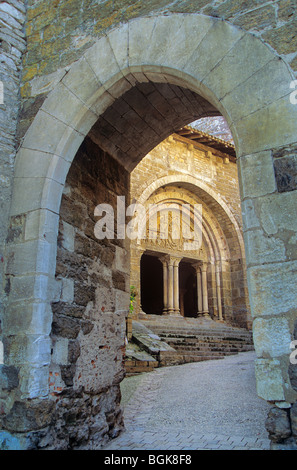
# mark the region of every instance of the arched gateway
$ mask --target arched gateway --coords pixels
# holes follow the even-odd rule
[[[98,448],[122,427],[118,391],[122,377],[123,327],[129,299],[124,242],[103,251],[85,274],[80,263],[76,265],[76,274],[88,284],[91,272],[99,288],[91,290],[92,304],[76,300],[76,281],[70,277],[70,261],[80,250],[77,234],[88,237],[90,251],[96,217],[86,220],[83,201],[75,199],[75,191],[84,190],[84,182],[79,176],[79,164],[86,165],[96,146],[101,167],[89,169],[89,175],[106,176],[105,187],[123,196],[129,173],[146,153],[176,129],[202,116],[221,114],[226,118],[235,140],[240,180],[250,299],[254,321],[254,340],[258,358],[256,366],[259,396],[288,408],[296,401],[296,393],[290,380],[290,341],[294,339],[296,275],[296,261],[290,240],[296,237],[296,192],[277,185],[285,164],[296,151],[296,129],[297,107],[290,102],[290,84],[294,77],[283,60],[258,38],[222,20],[195,14],[173,14],[139,18],[111,30],[86,51],[81,59],[73,64],[47,97],[26,134],[17,156],[11,212],[11,227],[22,227],[22,237],[12,239],[7,247],[7,274],[11,276],[9,303],[1,324],[4,347],[4,361],[10,394],[2,413],[3,430],[1,436],[18,448]],[[68,272],[57,271],[57,257],[67,252]],[[67,220],[67,201],[76,203],[76,222]],[[57,242],[62,194],[64,199],[61,239]],[[113,171],[106,173],[108,154],[114,158]],[[128,130],[139,138],[137,147],[132,145]],[[73,191],[65,184],[66,178],[71,180]],[[74,297],[75,307],[65,308]],[[102,307],[102,296],[106,299],[107,308]],[[107,271],[111,281],[105,285]],[[172,89],[179,100],[171,98]],[[62,313],[54,307],[65,307]],[[83,419],[79,420],[78,405]]]

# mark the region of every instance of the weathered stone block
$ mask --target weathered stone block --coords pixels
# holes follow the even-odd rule
[[[288,410],[286,410],[274,407],[270,410],[265,424],[270,438],[274,442],[282,442],[286,439],[290,437],[292,433],[290,423],[289,414]]]
[[[207,75],[240,39],[244,36],[244,32],[228,24],[213,18],[206,18],[205,21],[203,35],[197,48],[190,58],[183,70],[202,81]]]
[[[5,431],[0,431],[0,450],[4,451],[11,450],[22,450],[21,442],[20,442],[19,438],[14,436],[14,435],[9,433]]]
[[[289,156],[284,156],[283,158],[279,158],[274,160],[274,169],[277,187],[279,192],[283,192],[292,191],[297,189],[297,155],[293,155]]]
[[[289,357],[290,351],[291,334],[288,320],[285,318],[274,317],[276,318],[256,318],[253,323],[253,335],[255,347],[258,357],[271,357],[276,358],[283,355]]]
[[[51,422],[52,418],[52,414],[54,407],[54,402],[47,400],[35,400],[37,401],[19,402],[15,402],[9,414],[4,418],[3,422],[6,429],[16,432],[22,432],[35,430],[40,429],[46,426]]]
[[[297,107],[290,104],[290,97],[288,92],[288,95],[274,101],[267,106],[254,112],[246,117],[240,119],[230,125],[230,129],[236,141],[237,151],[239,156],[253,154],[261,151],[284,146],[296,142],[296,136],[295,134],[296,130],[294,124],[297,118]],[[265,85],[273,94],[274,90],[273,78],[271,83],[266,81]],[[291,80],[289,73],[284,79],[288,86]],[[228,110],[225,106],[225,110],[232,115],[232,109]]]
[[[31,92],[31,96],[34,97],[38,95],[47,95],[51,90],[55,88],[65,75],[67,73],[66,68],[61,68],[51,74],[40,76],[35,76],[30,82]]]
[[[227,93],[231,93],[243,82],[244,82],[272,59],[273,55],[266,45],[262,44],[257,44],[257,54],[258,60],[255,62],[251,52],[254,48],[256,39],[252,35],[246,34],[237,42],[234,45],[214,68],[210,70],[209,74],[205,77],[203,81],[209,88],[214,90],[218,98],[222,99]]]
[[[19,386],[19,378],[18,376],[19,372],[17,368],[13,366],[0,365],[0,376],[1,388],[2,390],[11,392],[14,389]]]
[[[255,211],[254,202],[254,201],[250,199],[247,199],[241,202],[242,211],[243,227],[244,231],[254,228],[260,228],[260,224],[259,220]]]
[[[24,241],[40,238],[38,239],[46,240],[50,243],[56,243],[58,230],[59,217],[51,211],[45,210],[35,210],[37,211],[32,211],[26,214],[25,224]]]
[[[15,190],[13,194],[11,212],[12,215],[16,215],[29,212],[30,210],[47,209],[51,210],[57,214],[59,206],[63,188],[61,184],[56,182],[56,181],[40,177],[30,177],[26,178],[15,178]],[[32,173],[34,176],[34,167],[32,166]]]
[[[289,21],[293,18],[292,17],[296,11],[296,5],[294,1],[290,0],[280,0],[278,5],[278,9],[277,13],[278,15],[278,19],[283,22]]]
[[[16,245],[10,247],[8,254],[7,267],[7,274],[20,275],[31,273],[49,274],[54,271],[55,264],[56,246],[47,242],[38,240],[31,240],[24,243]]]
[[[54,314],[52,326],[52,333],[55,335],[70,339],[76,339],[81,329],[81,325],[78,319],[67,316]]]
[[[241,84],[240,84],[222,99],[222,104],[235,121],[241,118],[257,111],[275,102],[288,94],[290,80],[287,65],[278,59],[274,58],[270,51],[270,60],[267,64],[264,60],[268,59],[269,53],[268,51],[266,57],[264,55],[262,67]],[[256,84],[265,82],[265,87],[258,87]],[[243,103],[242,99],[243,95],[250,97]],[[261,54],[261,47],[259,49]]]
[[[221,18],[226,19],[234,16],[242,12],[250,10],[261,4],[261,0],[226,0],[224,3],[220,4],[215,8],[211,4],[206,10],[207,14],[215,13],[221,17]]]
[[[281,370],[279,361],[275,359],[257,359],[255,363],[256,382],[257,388],[257,392],[258,396],[268,401],[284,401],[285,397],[283,387],[283,382]]]
[[[52,362],[56,364],[65,365],[69,364],[68,363],[68,352],[69,342],[70,342],[67,338],[59,337],[58,339],[57,337],[53,343],[53,347]]]
[[[276,193],[260,199],[256,202],[256,209],[262,228],[269,236],[277,234],[279,232],[286,231],[297,232],[297,220],[295,216],[296,202],[296,192],[286,192],[281,194]]]
[[[123,71],[128,67],[129,63],[128,57],[129,45],[129,24],[122,24],[121,27],[117,28],[112,31],[110,31],[108,35],[108,39],[110,44],[117,63],[118,63],[120,69]]]
[[[59,239],[63,248],[71,252],[75,251],[74,250],[75,240],[75,231],[74,227],[70,224],[62,220],[60,224],[60,235]]]
[[[84,306],[86,307],[87,306],[89,302],[93,302],[95,300],[95,296],[96,286],[94,285],[86,285],[79,283],[75,283],[74,297],[75,303],[78,305]]]
[[[92,105],[93,97],[101,86],[101,85],[97,78],[92,69],[84,57],[74,65],[69,72],[63,79],[62,82],[66,87],[70,89],[75,96],[76,96],[88,106]],[[80,79],[83,75],[84,80]]]
[[[74,298],[74,281],[73,279],[63,278],[62,280],[61,299],[62,302],[73,302]]]
[[[56,86],[49,96],[44,102],[41,109],[58,120],[81,132],[87,133],[98,118],[95,114],[91,112],[87,106],[85,106],[75,94],[70,92],[68,88],[64,84],[65,77],[62,83]],[[56,106],[58,102],[67,102],[67,106],[60,107]],[[69,83],[77,90],[75,83]],[[74,77],[77,77],[77,74],[73,73]],[[82,74],[84,70],[83,66],[81,72]],[[86,120],[88,128],[84,122]],[[90,90],[88,86],[86,90]],[[85,62],[81,63],[85,65]]]
[[[90,66],[94,72],[100,84],[104,84],[106,82],[112,77],[120,73],[119,65],[118,65],[111,46],[109,42],[107,37],[103,37],[85,53],[84,56],[87,62]]]
[[[270,264],[266,266],[252,267],[248,268],[247,278],[248,280],[252,313],[255,317],[265,315],[276,315],[288,312],[294,312],[296,308],[296,304],[294,294],[296,286],[296,275],[297,263],[293,261],[291,262]]]
[[[9,299],[10,303],[17,302],[27,301],[32,302],[37,301],[46,301],[50,300],[57,295],[60,289],[54,279],[45,275],[40,274],[34,276],[30,275],[26,276],[12,276],[11,279],[9,278],[10,285],[9,286]],[[43,311],[44,304],[40,302],[40,306]],[[24,307],[23,303],[21,307]],[[35,322],[37,319],[35,317]]]
[[[258,265],[266,262],[278,262],[286,260],[286,250],[284,242],[278,239],[271,237],[266,236],[263,231],[259,230],[250,230],[244,234],[247,265]]]
[[[253,155],[247,155],[238,159],[238,166],[241,176],[242,198],[262,196],[271,193],[275,192],[276,188],[273,167],[272,157],[270,152],[263,152]]]
[[[297,368],[296,364],[292,364],[291,361],[289,367],[288,371],[290,382],[292,387],[296,392],[297,390]]]
[[[116,291],[115,306],[115,311],[117,312],[121,311],[126,312],[127,315],[129,310],[130,297],[130,293],[126,292],[123,292],[122,290],[118,290]]]
[[[130,262],[129,264],[130,259],[129,255],[126,250],[120,247],[116,246],[115,259],[115,269],[127,274],[129,274],[130,270]]]
[[[60,140],[66,130],[67,126],[53,117],[41,110],[39,110],[39,118],[34,121],[31,126],[29,131],[26,135],[23,143],[23,147],[28,149],[39,150],[54,154],[56,149],[55,146],[56,139],[53,141],[53,134]]]
[[[293,437],[297,438],[297,403],[294,403],[291,408],[290,411],[290,416],[292,433]]]

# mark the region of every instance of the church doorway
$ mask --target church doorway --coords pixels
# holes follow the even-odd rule
[[[154,256],[147,254],[143,254],[141,261],[141,301],[142,311],[148,314],[152,314],[161,315],[163,308],[163,289],[162,291],[163,282],[162,265],[158,258]]]
[[[197,297],[197,278],[195,270],[193,266],[189,262],[181,261],[179,267],[179,279],[180,301],[180,314],[185,317],[197,317],[198,308]]]

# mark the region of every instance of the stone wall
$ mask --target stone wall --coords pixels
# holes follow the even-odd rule
[[[129,175],[113,159],[98,148],[90,139],[86,139],[75,158],[68,175],[61,204],[56,273],[56,278],[60,287],[57,302],[52,303],[53,321],[51,337],[52,341],[52,359],[50,369],[49,391],[56,403],[57,420],[54,430],[55,438],[52,445],[55,448],[97,448],[109,438],[115,436],[123,427],[119,385],[124,375],[123,365],[126,329],[126,320],[129,298],[129,256],[126,240],[110,239],[98,240],[93,232],[97,219],[94,215],[94,208],[100,203],[108,203],[116,208],[116,195],[126,196],[129,185]]]
[[[11,196],[11,190],[15,159],[16,147],[16,132],[18,123],[20,103],[20,84],[22,60],[22,55],[25,50],[26,46],[24,26],[26,11],[24,5],[25,1],[11,0],[13,1],[1,2],[0,7],[0,70],[1,92],[3,88],[3,95],[0,100],[0,151],[1,155],[0,168],[0,184],[1,188],[0,197],[0,284],[5,290],[1,289],[0,298],[0,334],[1,332],[1,314],[9,286],[5,286],[5,278],[3,277],[5,240],[6,242]]]
[[[134,18],[148,15],[152,13],[201,13],[205,15],[221,18],[257,35],[283,56],[293,69],[297,71],[296,37],[294,32],[296,28],[296,3],[292,0],[281,0],[264,2],[251,0],[247,1],[227,0],[220,2],[205,0],[194,1],[188,0],[176,0],[172,2],[165,0],[158,1],[152,0],[146,2],[139,0],[134,2],[123,0],[114,1],[80,0],[29,0],[26,26],[27,48],[23,58],[23,64],[24,70],[21,91],[23,102],[22,117],[19,128],[19,139],[23,136],[30,123],[50,90],[67,70],[67,66],[76,60],[100,37],[108,30],[120,23],[124,23]]]
[[[29,412],[19,400],[9,411],[7,403],[2,424],[4,431],[18,431],[20,440],[23,432],[30,431],[25,439],[27,448],[50,449],[69,449],[100,448],[108,439],[117,435],[123,427],[119,385],[124,375],[123,363],[129,298],[129,249],[125,240],[112,239],[97,240],[94,230],[97,219],[94,215],[94,208],[101,203],[108,203],[116,207],[116,194],[126,196],[129,185],[129,175],[120,165],[98,148],[90,139],[86,139],[77,154],[68,175],[61,203],[56,270],[55,299],[51,306],[53,316],[51,332],[51,362],[49,372],[49,400],[34,400],[33,410]],[[12,389],[18,385],[18,371],[4,367],[3,375],[7,381],[6,391],[13,394]],[[18,236],[20,240],[24,234],[24,225],[21,218],[15,221],[14,240]],[[6,342],[7,354],[12,354]]]

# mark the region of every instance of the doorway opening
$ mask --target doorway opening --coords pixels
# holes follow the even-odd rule
[[[141,303],[142,311],[148,314],[161,315],[163,310],[163,281],[162,266],[160,260],[155,256],[147,254],[143,254],[141,261]]]
[[[197,295],[197,280],[196,271],[190,263],[185,261],[181,261],[179,267],[179,278],[180,300],[180,312],[182,316],[187,317],[197,317],[198,308]]]

